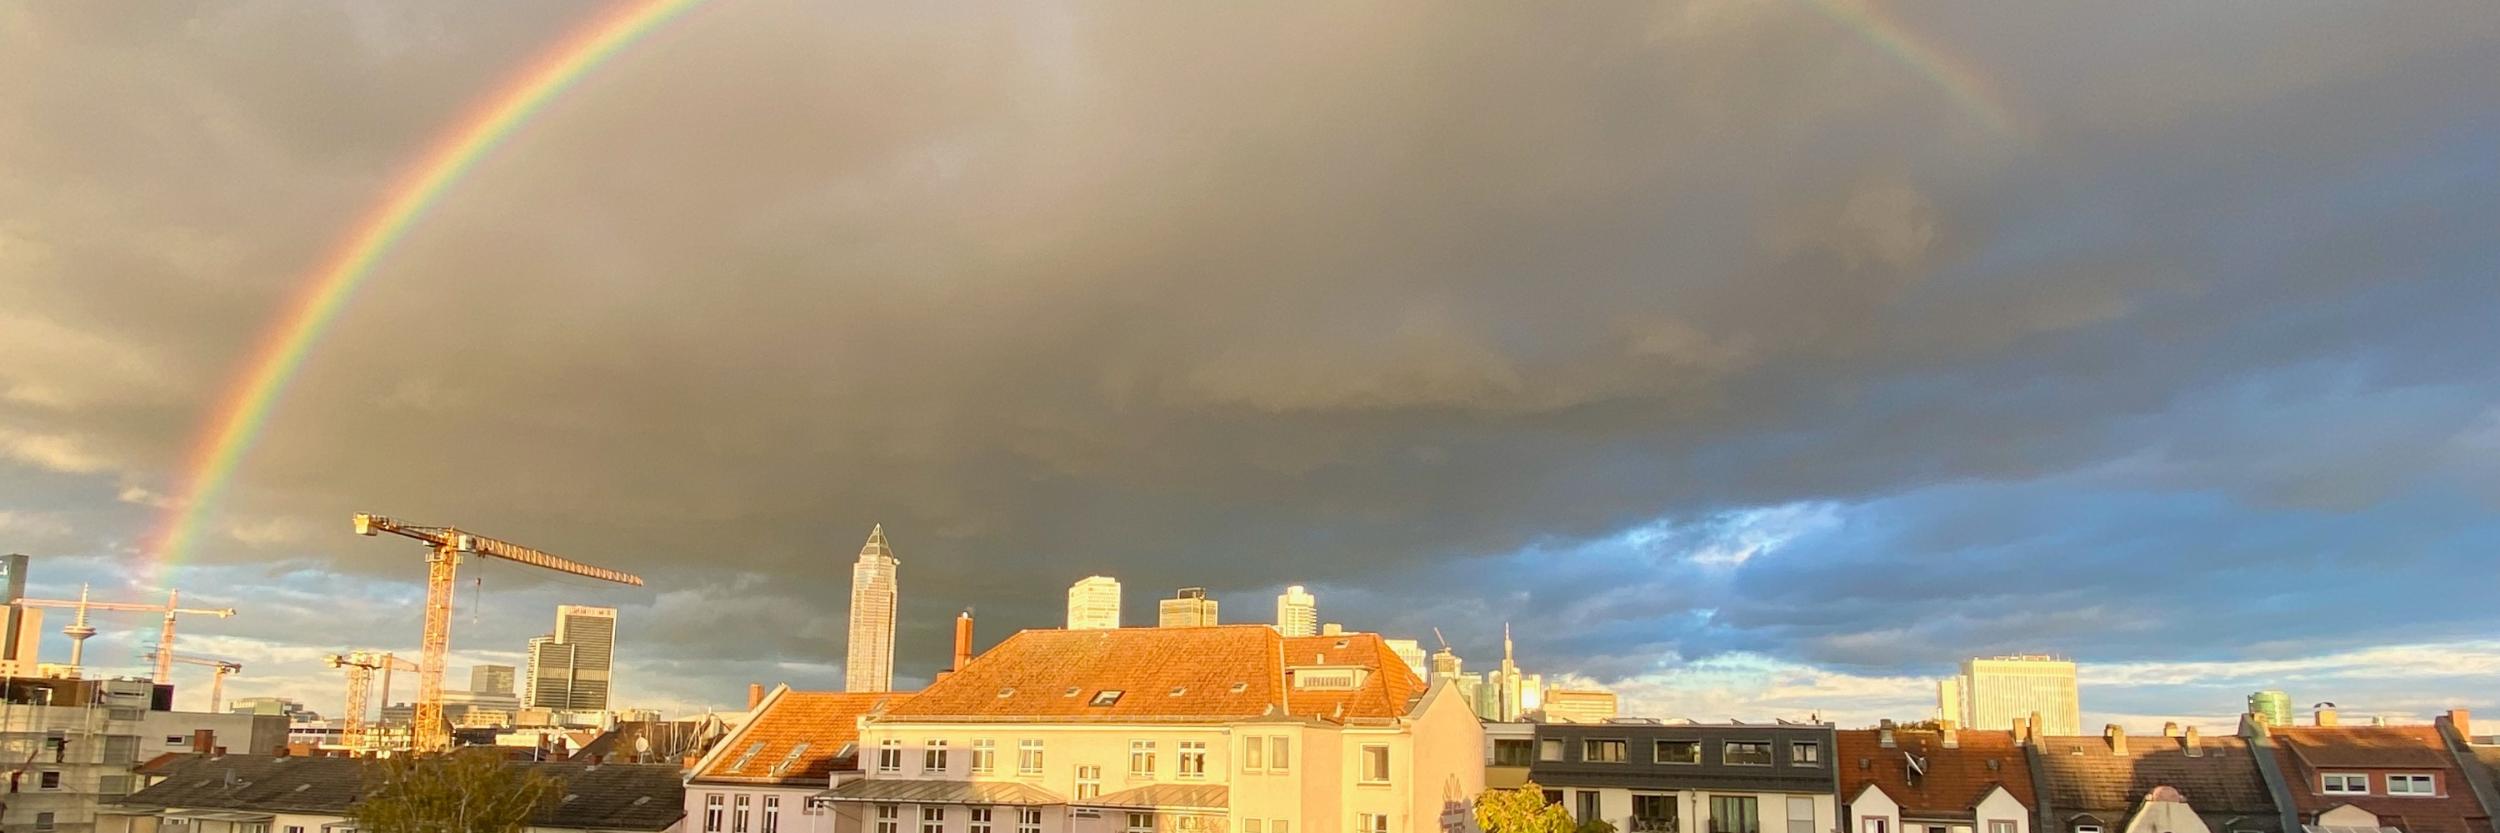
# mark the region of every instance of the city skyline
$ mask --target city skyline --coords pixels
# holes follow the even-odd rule
[[[612,43],[583,38],[605,16],[577,6],[452,2],[420,6],[31,4],[0,30],[8,185],[0,193],[0,548],[34,555],[31,596],[183,599],[238,615],[183,619],[178,651],[243,662],[227,696],[337,692],[330,652],[419,650],[421,551],[349,540],[350,513],[385,509],[645,577],[646,588],[586,588],[473,561],[453,588],[451,664],[517,664],[554,603],[618,607],[618,675],[651,704],[736,706],[748,682],[844,685],[853,540],[883,522],[915,557],[890,629],[893,684],[922,685],[946,662],[949,616],[973,607],[987,637],[1064,621],[1067,583],[1110,574],[1149,598],[1202,585],[1242,624],[1268,620],[1284,585],[1326,598],[1325,619],[1434,646],[1434,627],[1483,672],[1514,622],[1520,661],[1558,687],[1607,686],[1636,714],[1799,716],[1839,701],[1873,716],[1920,717],[1959,659],[2041,651],[2078,657],[2083,722],[2219,721],[2258,689],[2417,718],[2453,706],[2500,711],[2500,613],[2424,591],[2482,583],[2500,536],[2500,331],[2496,104],[2472,79],[2500,75],[2488,7],[2176,6],[2129,14],[2041,5],[1680,4],[1367,16],[1339,7],[821,10],[716,3]],[[85,653],[100,674],[140,670],[152,623],[115,613]],[[59,659],[66,616],[47,610],[38,641]],[[207,669],[180,667],[185,703],[204,695]],[[550,62],[551,51],[596,42],[592,64]]]

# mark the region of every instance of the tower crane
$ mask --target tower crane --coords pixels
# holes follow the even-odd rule
[[[170,590],[165,604],[92,601],[87,585],[82,585],[80,599],[73,600],[18,599],[13,604],[28,607],[71,608],[76,610],[74,622],[61,631],[73,641],[69,664],[76,669],[83,664],[83,642],[98,632],[87,623],[89,610],[124,612],[155,612],[163,615],[154,668],[155,679],[161,682],[168,681],[171,675],[172,649],[178,614],[210,615],[226,619],[236,614],[233,608],[184,608],[179,605],[179,590]]]
[[[391,676],[394,670],[419,670],[419,666],[388,652],[352,651],[345,654],[335,654],[327,657],[330,667],[343,669],[347,675],[345,713],[342,719],[342,744],[353,750],[361,750],[373,674],[377,670],[382,672],[384,700],[387,705]]]
[[[426,606],[418,671],[420,688],[413,716],[417,752],[446,750],[450,741],[442,716],[442,678],[447,655],[457,564],[463,556],[486,556],[599,580],[637,586],[644,584],[639,576],[568,560],[545,552],[454,528],[410,525],[385,516],[362,513],[353,516],[354,529],[358,535],[373,536],[386,532],[428,544]]]
[[[213,668],[210,695],[209,713],[222,713],[222,684],[227,675],[240,673],[243,667],[240,663],[221,659],[176,654],[171,657],[173,662]],[[154,661],[164,655],[157,651],[151,651],[141,656]]]

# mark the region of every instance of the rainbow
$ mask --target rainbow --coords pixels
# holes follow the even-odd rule
[[[325,331],[385,255],[457,184],[482,160],[548,104],[610,58],[704,0],[641,0],[616,4],[571,31],[467,111],[392,182],[383,199],[363,214],[331,255],[315,270],[249,355],[238,378],[218,403],[187,453],[181,488],[141,550],[153,569],[179,564],[199,537],[204,520],[262,431],[265,421]]]
[[[1848,28],[1904,66],[1916,72],[1947,94],[1957,107],[1999,135],[2014,136],[2020,134],[2011,110],[1983,71],[1923,42],[1910,27],[1883,12],[1872,0],[1807,0],[1807,5],[1833,21]]]

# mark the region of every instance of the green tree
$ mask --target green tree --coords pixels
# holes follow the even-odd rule
[[[439,755],[405,755],[376,760],[368,771],[366,795],[350,811],[360,830],[366,833],[521,833],[538,810],[550,804],[558,789],[554,780],[507,762],[491,752],[471,751]]]
[[[1546,802],[1540,785],[1529,782],[1513,790],[1488,790],[1479,797],[1475,810],[1477,822],[1485,833],[1575,833],[1578,826],[1563,806]]]

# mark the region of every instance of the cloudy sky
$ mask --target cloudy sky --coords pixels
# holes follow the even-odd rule
[[[348,533],[354,510],[463,526],[647,577],[633,590],[484,562],[463,571],[454,663],[511,661],[563,601],[620,606],[624,699],[679,710],[738,705],[746,682],[839,685],[849,563],[876,522],[902,558],[900,674],[910,686],[945,662],[948,619],[973,606],[985,641],[1059,621],[1067,583],[1096,572],[1123,579],[1132,624],[1176,585],[1207,585],[1233,621],[1265,620],[1282,584],[1311,585],[1327,620],[1428,640],[1438,626],[1475,667],[1495,661],[1505,620],[1529,669],[1617,687],[1642,714],[1717,718],[1925,716],[1935,677],[1969,654],[2056,652],[2084,662],[2086,720],[2226,722],[2254,687],[2396,716],[2500,703],[2500,85],[2500,14],[2488,3],[1943,4],[1711,0],[1550,8],[1371,4],[871,5],[715,0],[601,65],[471,171],[380,264],[294,379],[188,558],[152,576],[148,538],[182,490],[185,455],[265,332],[392,180],[470,107],[601,10],[591,3],[34,3],[0,6],[0,385],[0,549],[34,554],[37,593],[152,597],[167,585],[242,615],[188,623],[183,648],[245,661],[229,692],[336,701],[323,652],[416,645],[421,548]],[[135,669],[146,617],[116,616],[88,652],[97,665]]]

